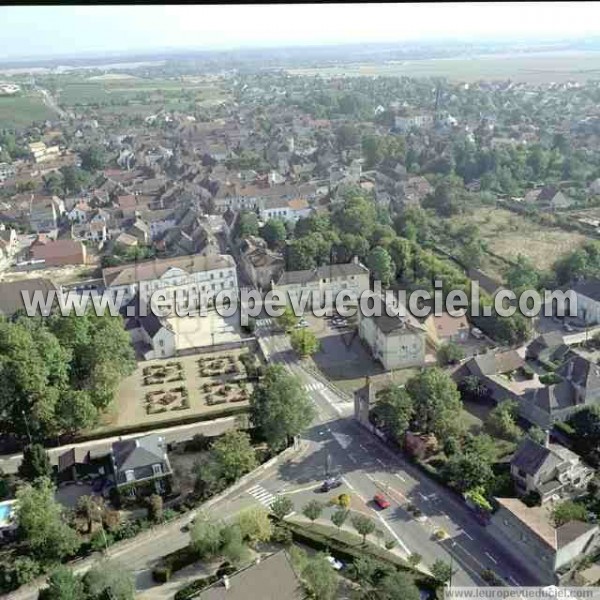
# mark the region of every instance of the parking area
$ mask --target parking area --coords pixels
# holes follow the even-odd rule
[[[305,318],[310,328],[318,338],[321,344],[321,348],[313,357],[314,361],[322,372],[341,389],[350,394],[364,385],[366,376],[369,376],[374,384],[383,386],[388,383],[403,383],[417,370],[407,369],[390,372],[386,372],[381,365],[372,358],[368,349],[360,339],[357,328],[357,317],[347,319],[347,326],[334,327],[332,320],[324,317],[317,317],[306,313]]]

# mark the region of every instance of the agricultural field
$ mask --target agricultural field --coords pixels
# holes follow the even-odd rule
[[[469,224],[474,224],[478,226],[482,241],[486,243],[490,251],[508,260],[516,259],[520,253],[528,258],[541,270],[549,269],[557,259],[581,245],[590,238],[578,232],[571,232],[558,228],[544,227],[522,216],[505,209],[485,207],[478,209],[467,215],[455,217],[451,220],[452,226],[457,227]],[[488,272],[493,276],[501,276],[502,273]]]
[[[571,52],[549,53],[532,53],[525,55],[505,55],[479,56],[468,58],[409,60],[405,61],[390,61],[379,64],[353,63],[331,66],[289,69],[289,74],[310,76],[319,75],[325,77],[362,76],[445,77],[452,81],[509,80],[520,82],[543,83],[573,81],[583,82],[600,76],[600,52]]]
[[[0,128],[18,128],[30,126],[33,121],[42,121],[56,117],[56,113],[45,105],[41,95],[32,93],[30,94],[21,94],[14,96],[0,96]]]
[[[63,106],[70,107],[79,105],[98,106],[103,110],[116,110],[121,113],[122,107],[133,108],[135,113],[137,107],[149,108],[158,106],[170,109],[183,109],[183,104],[187,108],[211,102],[219,102],[226,99],[225,93],[217,86],[211,83],[180,78],[176,79],[150,79],[121,74],[107,74],[93,77],[70,76],[56,80],[58,102]]]

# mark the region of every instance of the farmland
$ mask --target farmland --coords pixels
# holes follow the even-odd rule
[[[301,75],[331,77],[347,76],[351,77],[366,76],[445,77],[452,81],[507,80],[522,82],[540,83],[575,81],[583,82],[600,77],[600,52],[573,52],[551,53],[532,53],[525,55],[504,55],[480,56],[465,58],[414,60],[402,61],[390,61],[380,64],[352,63],[329,66],[292,69],[287,70],[290,74]]]
[[[42,121],[56,116],[54,112],[44,104],[42,97],[36,94],[24,94],[15,96],[4,96],[0,97],[0,128],[18,128],[30,125],[33,121]]]
[[[130,76],[104,76],[90,77],[72,76],[63,78],[59,81],[57,93],[58,101],[62,106],[69,107],[84,105],[107,109],[125,106],[163,106],[168,109],[189,109],[207,102],[224,100],[226,96],[220,88],[211,83],[187,80],[183,78],[171,79],[152,79]]]

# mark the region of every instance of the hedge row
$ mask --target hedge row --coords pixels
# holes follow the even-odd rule
[[[284,521],[278,521],[273,517],[279,527],[286,529],[290,532],[294,541],[319,551],[324,551],[345,562],[351,563],[358,558],[370,558],[382,561],[397,569],[409,572],[415,577],[415,581],[420,588],[426,588],[435,591],[441,586],[440,582],[433,578],[426,575],[410,566],[405,560],[389,552],[372,545],[361,546],[351,545],[341,540],[327,536],[314,530],[307,528],[300,524]]]

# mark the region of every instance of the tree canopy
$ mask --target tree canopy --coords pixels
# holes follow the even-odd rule
[[[282,365],[276,364],[269,366],[266,370],[265,376],[253,392],[250,402],[252,421],[272,449],[282,449],[292,437],[300,434],[313,420],[315,413],[314,407],[306,392],[297,378],[289,374]]]

